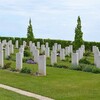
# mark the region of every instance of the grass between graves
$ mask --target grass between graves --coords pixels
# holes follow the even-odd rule
[[[0,88],[0,100],[37,100],[37,99],[32,98],[21,95],[14,92],[13,92]]]

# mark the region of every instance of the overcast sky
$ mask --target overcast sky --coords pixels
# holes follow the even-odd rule
[[[83,35],[83,39],[86,41],[100,41],[100,0],[0,0],[0,36],[9,36],[26,37],[29,18],[31,18],[33,27],[33,31],[36,38],[48,38],[55,39],[70,40],[74,40],[74,35],[75,35],[74,31],[77,24],[77,17],[80,16],[81,18],[82,27]]]

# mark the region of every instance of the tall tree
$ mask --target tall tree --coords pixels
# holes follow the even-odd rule
[[[83,43],[83,37],[82,39],[83,35],[83,32],[81,30],[82,26],[81,25],[81,21],[80,16],[78,16],[77,23],[77,27],[75,28],[75,32],[74,45],[75,50],[77,50]]]
[[[34,40],[33,28],[32,27],[31,20],[30,18],[29,23],[27,30],[27,37],[28,41],[30,41]]]

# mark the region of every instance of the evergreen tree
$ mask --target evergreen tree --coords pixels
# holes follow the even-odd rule
[[[29,23],[27,30],[27,37],[28,41],[30,41],[34,40],[33,30],[32,27],[31,20],[30,18]]]
[[[82,39],[83,35],[83,32],[81,30],[82,26],[81,25],[81,21],[80,16],[78,16],[77,23],[77,27],[75,28],[75,32],[74,45],[75,50],[77,50],[83,43],[83,37]]]

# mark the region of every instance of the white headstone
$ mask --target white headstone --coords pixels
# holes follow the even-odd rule
[[[14,45],[12,45],[14,44],[10,45],[10,53],[13,54],[14,52]]]
[[[41,53],[45,52],[45,45],[41,45]]]
[[[40,49],[40,42],[37,42],[37,48]]]
[[[65,55],[69,55],[70,53],[69,47],[65,47]]]
[[[79,65],[78,54],[79,53],[72,53],[72,65],[76,66]]]
[[[6,45],[6,40],[3,40],[2,43],[3,46]]]
[[[97,64],[98,58],[99,55],[100,57],[100,52],[98,53],[99,52],[95,52],[94,55],[94,64]]]
[[[26,47],[26,41],[23,41],[23,46]]]
[[[4,50],[3,49],[3,46],[1,42],[0,44],[0,51]]]
[[[73,53],[73,46],[71,45],[69,46],[70,52],[71,53]]]
[[[97,59],[96,63],[96,67],[99,68],[100,68],[100,55],[97,55],[97,57],[96,61]]]
[[[45,53],[46,57],[49,57],[50,55],[50,48],[48,47],[45,48]]]
[[[55,65],[53,64],[57,63],[57,53],[53,51],[51,53],[51,65]]]
[[[57,48],[56,50],[55,46],[53,46],[52,49],[53,52],[57,52]]]
[[[46,48],[49,46],[47,41],[46,44]]]
[[[33,45],[32,48],[32,56],[36,55],[35,54],[36,46]]]
[[[17,49],[18,49],[18,41],[17,39],[15,44]]]
[[[35,48],[35,46],[33,42],[30,47],[30,52],[33,52],[33,48]]]
[[[22,68],[22,54],[21,53],[17,53],[16,56],[16,68],[17,70],[21,70]]]
[[[58,51],[62,50],[61,49],[61,44],[58,44]]]
[[[75,53],[78,53],[78,60],[82,59],[81,58],[81,50],[80,49],[75,51],[77,52]]]
[[[24,55],[24,46],[21,46],[19,49],[19,53],[21,53],[23,59]]]
[[[44,55],[40,55],[38,58],[38,71],[41,75],[46,76],[46,56]]]
[[[3,55],[3,51],[4,50],[0,51],[0,67],[3,67],[4,65],[4,60]]]
[[[7,44],[5,48],[5,58],[9,58],[7,57],[10,56],[10,51],[9,44]]]
[[[60,52],[60,60],[65,60],[65,49],[61,49]]]
[[[40,50],[36,49],[34,55],[34,60],[37,64],[38,63],[39,51]]]
[[[83,53],[85,53],[85,45],[81,45],[82,50],[83,48]]]
[[[57,52],[57,43],[54,43],[54,47]]]
[[[32,43],[32,41],[29,41],[29,47],[31,47]]]

